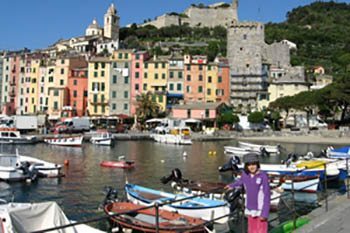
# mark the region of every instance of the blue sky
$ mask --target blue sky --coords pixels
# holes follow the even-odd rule
[[[193,3],[196,4],[200,3],[209,4],[222,1],[230,3],[230,0],[127,0],[0,0],[0,50],[5,49],[13,50],[26,47],[31,49],[44,48],[61,38],[68,38],[76,36],[83,35],[87,26],[91,23],[92,19],[96,18],[100,26],[103,22],[103,16],[109,6],[112,2],[116,5],[118,13],[121,19],[121,26],[133,23],[141,23],[145,19],[152,18],[170,12],[181,12]],[[284,21],[287,12],[298,6],[303,6],[315,1],[309,0],[241,0],[239,3],[239,20],[245,21],[278,22]],[[343,1],[349,3],[350,0]]]

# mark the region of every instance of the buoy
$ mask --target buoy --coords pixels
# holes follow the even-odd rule
[[[69,160],[64,160],[64,164],[65,166],[69,166]]]
[[[209,151],[208,154],[211,155],[212,155],[212,151]]]
[[[183,157],[187,157],[187,152],[185,150],[183,153]]]
[[[166,161],[162,160],[161,159],[161,163],[164,163]]]
[[[213,155],[216,155],[217,152],[215,151],[213,151]]]

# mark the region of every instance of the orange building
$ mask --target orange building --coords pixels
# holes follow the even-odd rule
[[[66,115],[69,117],[79,116],[80,117],[86,115],[88,96],[88,72],[87,65],[86,67],[78,68],[73,68],[70,72],[68,78],[68,86],[69,92],[68,103],[69,103],[65,110],[68,114]]]
[[[218,69],[218,79],[216,85],[217,85],[216,90],[216,102],[229,102],[230,98],[230,69],[228,61],[228,59],[224,58],[216,58],[214,62],[217,63]]]

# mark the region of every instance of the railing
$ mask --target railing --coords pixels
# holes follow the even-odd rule
[[[42,230],[33,232],[31,233],[41,233],[48,232],[87,223],[97,222],[119,216],[129,214],[135,213],[141,210],[147,210],[145,209],[155,208],[156,212],[155,217],[156,218],[155,225],[155,229],[157,233],[159,232],[159,208],[165,205],[192,199],[198,197],[202,197],[208,195],[206,192],[202,194],[188,196],[183,198],[164,202],[160,203],[156,202],[152,205],[128,211],[112,214],[105,216],[77,222],[57,227]],[[292,188],[290,192],[286,192],[276,197],[271,199],[271,201],[280,198],[280,200],[287,196],[291,193],[292,197],[292,206],[289,206],[286,202],[285,204],[289,210],[285,215],[292,216],[292,219],[288,219],[293,221],[293,230],[297,229],[296,222],[298,217],[300,217],[296,209],[295,194],[296,193],[295,188],[294,180],[292,177],[291,184]],[[241,231],[242,233],[246,232],[244,211],[245,207],[243,204],[241,210],[234,211],[229,214],[215,218],[200,224],[191,226],[193,229],[198,227],[211,225],[215,222],[223,218],[229,217],[238,214],[238,218],[236,218],[241,220]],[[323,182],[324,186],[323,191],[325,194],[325,211],[328,212],[328,195],[329,195],[334,193],[338,191],[329,192],[327,186],[327,182],[331,180],[327,178],[327,165],[339,162],[340,160],[335,161],[324,164],[324,177]],[[349,159],[346,159],[346,173],[347,171],[346,188],[347,198],[350,198],[349,181],[348,177],[349,173]],[[310,169],[316,168],[320,166],[320,165],[306,167],[294,172],[295,174]],[[278,217],[267,220],[270,224],[278,219],[282,216],[278,216]],[[306,189],[316,184],[317,183],[313,183],[302,188]],[[245,203],[243,192],[242,194],[242,203]],[[241,212],[241,216],[239,218],[239,212]],[[335,177],[331,179],[338,178]],[[289,176],[293,177],[293,175]]]

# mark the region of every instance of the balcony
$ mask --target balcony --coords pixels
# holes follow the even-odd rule
[[[100,106],[104,106],[109,105],[109,101],[107,100],[101,101],[103,100],[91,101],[90,99],[90,104],[96,106],[94,105]]]

